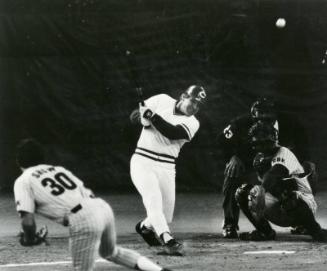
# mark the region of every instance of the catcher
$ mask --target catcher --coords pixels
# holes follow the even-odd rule
[[[98,253],[105,259],[132,269],[148,271],[170,271],[161,267],[147,258],[132,250],[123,248],[116,245],[116,235],[113,211],[107,202],[94,196],[90,189],[85,188],[83,182],[69,171],[63,167],[45,164],[45,160],[42,146],[33,139],[23,140],[18,146],[17,151],[17,162],[23,173],[19,176],[14,185],[14,189],[16,208],[20,215],[23,232],[20,235],[20,243],[24,246],[32,246],[39,245],[46,241],[47,231],[45,227],[36,233],[36,226],[34,213],[37,213],[69,228],[69,234],[70,249],[72,254],[73,266],[75,271],[92,271]]]
[[[317,176],[315,169],[315,164],[310,161],[309,153],[306,147],[308,146],[306,133],[301,124],[293,117],[277,112],[276,106],[272,100],[265,98],[260,98],[251,105],[250,114],[240,116],[232,120],[230,123],[218,137],[218,142],[223,154],[226,165],[224,173],[223,194],[224,195],[223,202],[224,217],[222,234],[224,238],[238,238],[239,223],[239,208],[234,196],[237,188],[243,183],[252,183],[253,168],[252,164],[255,154],[248,140],[249,129],[258,121],[263,121],[271,123],[279,131],[279,139],[282,145],[285,146],[294,152],[301,163],[309,170],[313,172],[309,179],[310,184],[313,190],[316,184]],[[303,233],[303,228],[299,227],[292,230],[293,233]],[[302,131],[301,135],[296,131]]]
[[[289,149],[278,144],[278,132],[271,123],[259,121],[252,126],[249,132],[249,140],[256,155],[254,159],[253,165],[257,173],[258,179],[257,184],[244,184],[237,189],[235,197],[238,204],[245,215],[255,227],[254,231],[240,233],[239,238],[242,240],[259,241],[275,239],[276,233],[271,226],[269,221],[281,227],[295,227],[299,225],[303,226],[314,241],[327,241],[326,230],[323,230],[315,218],[315,214],[317,207],[310,185],[308,181],[308,176],[312,172],[306,172],[296,157]]]

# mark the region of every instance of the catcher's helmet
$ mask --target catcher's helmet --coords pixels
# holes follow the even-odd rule
[[[248,134],[250,143],[253,149],[258,152],[262,152],[264,153],[268,152],[272,150],[276,147],[278,146],[278,132],[275,128],[272,123],[264,121],[257,121],[250,129]]]
[[[197,85],[193,85],[189,87],[188,87],[186,91],[183,94],[184,96],[191,97],[198,102],[202,104],[206,99],[207,96],[206,93],[205,89],[201,86]]]
[[[254,119],[261,120],[271,120],[276,118],[275,105],[273,101],[267,98],[263,97],[254,102],[251,107],[251,115]]]

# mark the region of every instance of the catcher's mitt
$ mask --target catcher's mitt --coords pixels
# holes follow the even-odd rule
[[[19,234],[19,241],[22,246],[33,246],[42,244],[43,242],[47,245],[49,245],[48,240],[47,242],[46,238],[48,234],[48,229],[46,225],[42,227],[36,233],[32,241],[28,240],[26,240],[25,236],[24,231],[21,231]]]

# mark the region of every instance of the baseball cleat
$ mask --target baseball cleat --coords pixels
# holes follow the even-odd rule
[[[232,226],[227,226],[223,228],[222,232],[223,238],[230,239],[236,239],[238,238],[238,234],[236,228]]]
[[[180,243],[175,240],[177,239],[172,239],[163,245],[163,251],[159,252],[158,255],[179,256],[183,256],[183,245]]]
[[[146,226],[141,226],[141,222],[143,221],[141,221],[137,223],[135,227],[136,232],[140,235],[149,246],[160,246],[162,245],[160,241],[157,239],[156,234],[153,230],[145,227]]]
[[[276,233],[273,229],[268,235],[261,232],[257,230],[255,230],[251,232],[243,232],[239,234],[239,238],[240,240],[249,241],[264,241],[275,240],[276,238]]]

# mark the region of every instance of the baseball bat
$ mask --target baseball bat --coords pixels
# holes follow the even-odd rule
[[[138,102],[141,103],[142,106],[145,106],[143,93],[143,89],[140,87],[136,87],[136,90],[138,98]]]
[[[136,69],[136,67],[135,54],[131,51],[127,50],[126,53],[128,65],[128,68],[131,80],[132,80],[135,87],[138,99],[138,102],[143,106],[145,105],[144,100],[143,94],[143,90],[139,82],[139,77],[135,69]]]

